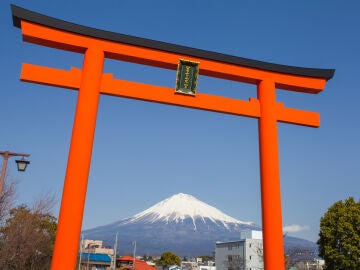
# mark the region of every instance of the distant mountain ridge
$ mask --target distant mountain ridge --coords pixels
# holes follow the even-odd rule
[[[113,245],[115,233],[119,233],[118,251],[119,255],[130,254],[133,252],[131,243],[136,240],[137,244],[137,253],[142,255],[146,254],[155,255],[159,255],[166,251],[170,251],[182,256],[186,256],[190,257],[202,255],[211,255],[214,251],[216,242],[238,240],[242,230],[261,230],[261,227],[251,222],[240,221],[225,214],[219,210],[203,202],[188,194],[180,193],[170,197],[135,215],[129,218],[103,226],[83,231],[85,238],[90,239],[103,240],[105,245]],[[285,237],[298,245],[301,241],[302,245],[312,246],[316,244],[309,241],[291,237]]]

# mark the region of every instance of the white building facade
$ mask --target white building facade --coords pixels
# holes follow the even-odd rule
[[[83,239],[85,240],[81,240],[81,244],[80,251],[86,253],[87,253],[106,254],[111,256],[114,255],[114,249],[110,247],[103,247],[103,241],[101,240],[97,240]]]
[[[215,252],[216,270],[257,270],[264,269],[263,262],[263,248],[262,231],[243,231],[240,236],[240,240],[227,242],[217,242]]]

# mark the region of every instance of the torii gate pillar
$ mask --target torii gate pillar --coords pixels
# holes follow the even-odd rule
[[[79,90],[77,105],[65,179],[51,270],[64,270],[75,269],[84,209],[98,104],[100,94],[116,96],[235,115],[256,118],[259,124],[259,137],[262,213],[264,248],[264,262],[266,270],[284,270],[284,251],[282,227],[279,157],[278,150],[277,122],[281,122],[314,127],[320,126],[320,117],[318,113],[289,108],[276,101],[276,88],[280,89],[315,94],[323,90],[325,83],[334,75],[334,70],[326,69],[313,69],[278,65],[171,44],[113,33],[78,25],[48,17],[38,13],[12,6],[14,25],[21,28],[24,40],[37,44],[84,54],[84,62],[81,70],[72,67],[70,71],[27,64],[23,64],[20,80]],[[251,98],[247,101],[201,93],[191,96],[174,93],[174,89],[117,79],[110,74],[103,74],[104,57],[112,59],[176,70],[179,59],[185,59],[201,64],[200,74],[235,81],[256,84],[258,88],[257,98]]]
[[[259,133],[260,167],[261,189],[262,224],[263,228],[267,228],[263,232],[264,243],[263,244],[266,251],[264,263],[265,269],[283,269],[284,265],[284,252],[283,243],[282,220],[280,178],[278,146],[277,121],[276,111],[274,109],[276,106],[276,91],[274,82],[265,80],[259,83],[258,88],[258,98],[260,102],[260,108],[262,117],[258,119]]]
[[[73,264],[77,260],[78,244],[75,246],[75,239],[80,239],[80,233],[82,225],[82,221],[91,160],[93,142],[96,123],[96,119],[100,94],[100,89],[104,59],[104,52],[95,48],[90,48],[85,53],[83,65],[83,73],[81,80],[75,116],[71,142],[69,151],[68,162],[65,178],[57,231],[57,235],[64,235],[64,237],[57,237],[52,260],[52,269],[74,269]],[[65,260],[64,259],[65,253],[68,253]],[[70,250],[65,252],[65,247]]]

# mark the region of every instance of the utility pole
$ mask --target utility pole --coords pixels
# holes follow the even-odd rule
[[[133,269],[135,269],[136,254],[136,239],[134,242],[134,247],[133,262]]]
[[[114,248],[114,252],[112,258],[110,269],[113,270],[117,269],[116,268],[116,264],[117,248],[118,237],[118,233],[117,231],[115,238]]]
[[[80,244],[79,259],[78,270],[82,269],[81,268],[82,254],[82,250],[84,238],[83,233],[81,239]]]

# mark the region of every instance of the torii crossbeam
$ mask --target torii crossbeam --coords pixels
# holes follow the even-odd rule
[[[83,216],[98,105],[99,95],[103,94],[205,110],[254,118],[258,118],[259,134],[262,215],[262,224],[264,237],[264,262],[266,270],[284,270],[284,255],[278,146],[277,122],[282,122],[313,127],[320,127],[320,117],[318,113],[290,108],[276,102],[276,89],[280,89],[315,94],[323,90],[327,81],[333,77],[334,69],[316,69],[286,66],[263,62],[146,39],[129,36],[87,27],[60,20],[27,10],[16,6],[12,6],[13,24],[21,29],[24,41],[50,47],[85,54],[82,69],[63,70],[29,64],[22,64],[21,80],[31,82],[79,90],[78,98],[59,217],[58,226],[51,268],[53,270],[75,269]],[[105,58],[176,70],[180,58],[201,63],[199,74],[224,79],[249,83],[257,85],[257,98],[252,98],[248,101],[206,94],[200,92],[193,96],[178,94],[170,88],[123,80],[115,78],[110,74],[103,74],[103,67]]]

